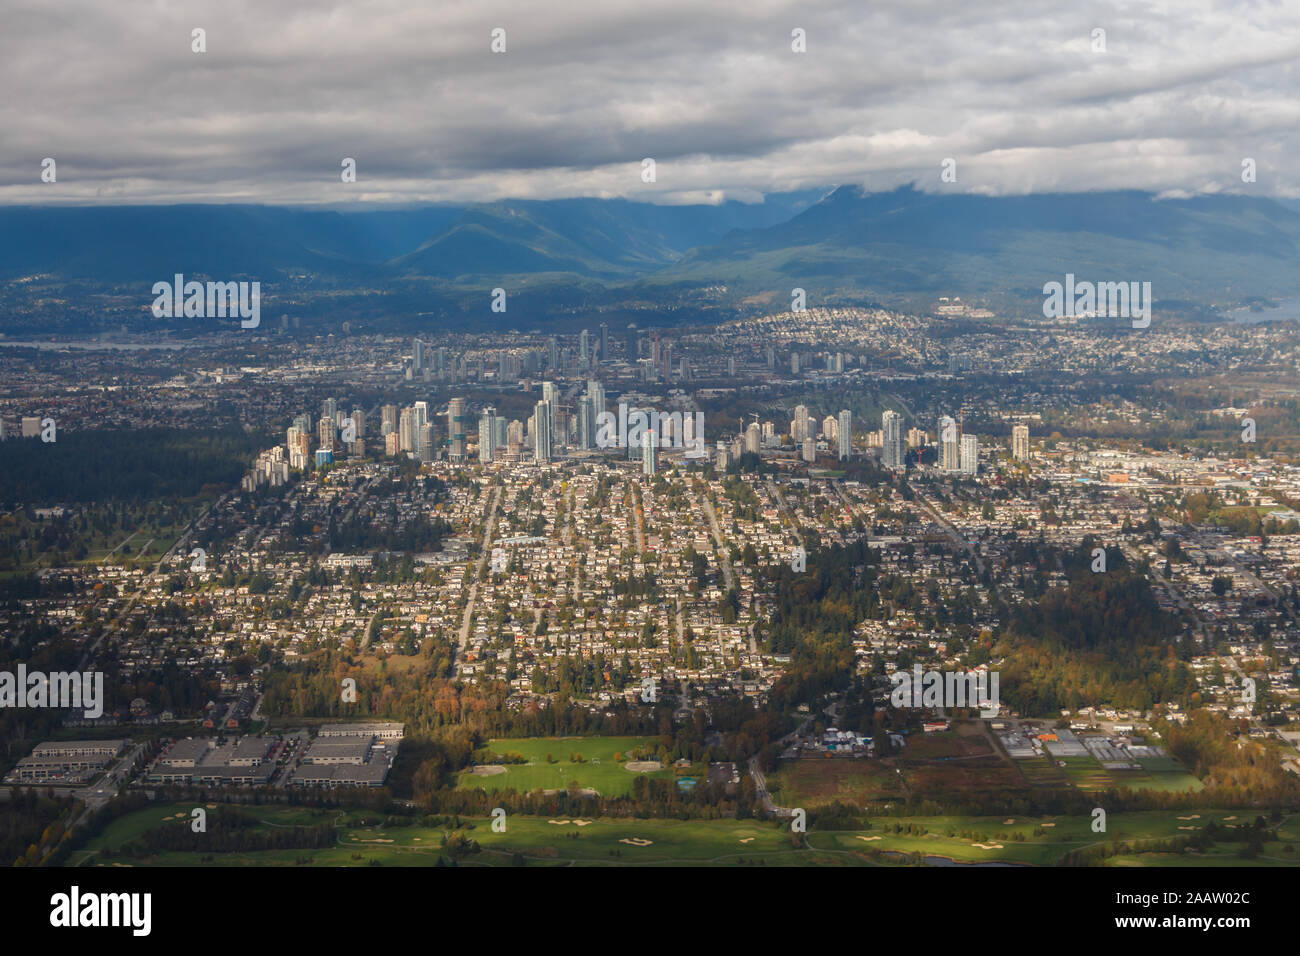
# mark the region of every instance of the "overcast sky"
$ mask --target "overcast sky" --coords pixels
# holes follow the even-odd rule
[[[1164,192],[1249,191],[1257,195],[1300,196],[1300,1],[1008,2],[915,0],[787,3],[770,0],[630,0],[419,3],[414,0],[213,0],[207,3],[124,0],[0,0],[0,203],[114,202],[396,203],[610,195],[669,202],[756,198],[767,192],[846,183],[1001,193],[1141,188]],[[358,182],[340,182],[342,158],[356,158]],[[57,183],[41,183],[43,158],[57,161]],[[1257,183],[1242,183],[1242,160],[1256,160]],[[206,53],[190,52],[194,28],[206,30]],[[642,159],[656,160],[656,183],[642,183]],[[491,53],[491,32],[505,29],[506,53]],[[944,159],[956,160],[956,183],[940,182]],[[806,31],[806,53],[791,51],[794,29]],[[1093,52],[1095,29],[1105,29],[1105,52]]]

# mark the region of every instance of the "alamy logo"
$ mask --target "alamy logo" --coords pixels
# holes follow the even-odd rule
[[[605,411],[596,416],[596,446],[601,449],[614,448],[642,448],[644,434],[654,435],[653,444],[661,448],[685,448],[694,458],[704,454],[704,413],[696,410],[689,418],[679,411],[667,414],[653,410],[629,409],[625,403],[619,403],[617,417],[613,412]],[[689,438],[685,435],[688,423],[693,426]]]
[[[1043,293],[1046,297],[1043,306],[1043,316],[1050,318],[1073,317],[1115,317],[1132,319],[1132,328],[1147,328],[1150,324],[1152,299],[1150,282],[1076,282],[1074,274],[1067,273],[1064,284],[1052,280],[1043,286]]]
[[[68,893],[56,893],[51,898],[50,926],[61,928],[94,927],[129,927],[136,937],[149,936],[151,929],[151,894],[147,892],[123,893],[81,893],[78,886],[73,885]]]
[[[0,670],[0,708],[81,708],[89,720],[103,715],[103,672],[56,672],[48,674],[38,671],[28,672],[24,664],[19,664],[16,673]]]
[[[999,673],[990,671],[973,671],[969,672],[928,670],[924,671],[918,663],[912,671],[898,670],[889,676],[894,685],[889,699],[894,707],[921,707],[932,708],[979,707],[983,718],[997,717],[999,710]]]
[[[241,328],[257,328],[260,324],[260,281],[246,282],[212,282],[184,281],[183,274],[177,273],[171,283],[160,281],[153,285],[152,292],[156,297],[151,309],[155,318],[225,318],[237,315],[241,318]]]

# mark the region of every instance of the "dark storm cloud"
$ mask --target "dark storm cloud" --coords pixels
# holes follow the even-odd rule
[[[316,2],[106,3],[72,0],[59,4],[9,3],[0,37],[0,72],[7,94],[0,104],[0,202],[252,201],[278,203],[400,202],[596,195],[679,201],[851,182],[882,189],[905,183],[991,193],[1119,187],[1189,192],[1234,189],[1298,195],[1291,170],[1300,118],[1297,93],[1300,11],[1295,3],[1076,4],[1072,3],[865,3],[689,2],[498,3]],[[58,183],[40,183],[40,162],[47,155],[58,161]],[[1258,184],[1241,183],[1241,161],[1250,156],[1258,164]],[[342,158],[357,159],[359,182],[340,183]],[[506,29],[507,53],[489,52],[491,30]],[[207,53],[191,53],[191,30],[206,29]],[[657,183],[641,182],[641,159],[656,159]],[[807,53],[791,52],[792,29],[807,31]],[[957,162],[957,183],[939,182],[946,157]],[[1105,29],[1106,52],[1094,52],[1092,33]]]

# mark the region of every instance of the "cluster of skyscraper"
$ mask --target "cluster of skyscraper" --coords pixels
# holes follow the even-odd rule
[[[314,461],[318,464],[328,464],[344,451],[357,456],[364,454],[366,415],[362,409],[354,408],[350,415],[340,408],[337,399],[330,398],[323,401],[321,417],[313,424],[310,413],[297,416],[287,431],[286,441],[288,466],[293,469],[304,469],[312,459],[311,436],[315,433],[317,444]]]
[[[573,371],[575,358],[570,348],[562,348],[557,336],[548,336],[544,349],[529,348],[505,350],[498,353],[496,375],[497,381],[506,382],[534,376],[545,368],[553,375],[559,377]],[[608,325],[602,322],[596,335],[586,328],[579,333],[576,369],[583,371],[595,369],[602,362],[610,361],[610,339]]]
[[[413,343],[412,361],[407,374],[407,379],[426,379],[432,376],[440,378],[445,377],[447,370],[447,350],[442,346],[433,351],[431,364],[430,359],[430,350],[423,341],[417,338]]]
[[[605,386],[592,378],[573,406],[565,404],[558,384],[547,380],[541,384],[542,393],[527,422],[509,421],[489,405],[478,416],[478,460],[487,464],[503,456],[517,461],[528,447],[536,462],[548,462],[571,449],[591,451],[604,447],[626,447],[628,458],[641,461],[644,474],[652,477],[657,471],[657,449],[668,446],[703,449],[703,438],[695,414],[649,415],[656,427],[609,440]],[[260,463],[254,470],[254,483],[276,482],[282,471],[332,463],[342,451],[357,458],[365,454],[366,412],[355,407],[349,416],[333,397],[324,401],[319,419],[313,423],[310,414],[298,415],[287,433],[287,454]],[[407,407],[382,405],[380,431],[387,456],[406,454],[423,463],[440,457],[428,401],[418,401]],[[845,409],[818,422],[805,405],[797,405],[790,426],[790,436],[804,461],[815,463],[819,435],[835,448],[841,461],[853,455],[851,410]],[[938,470],[971,476],[978,473],[979,443],[974,434],[962,434],[961,423],[947,414],[939,419]],[[927,434],[914,428],[904,434],[904,417],[894,410],[883,411],[880,432],[867,434],[867,445],[880,445],[882,466],[898,472],[906,468],[906,448],[926,445]],[[449,462],[464,463],[468,458],[471,421],[465,398],[451,398],[447,404],[445,445]],[[730,443],[718,441],[718,466],[745,452],[756,454],[779,443],[774,423],[754,421]],[[1019,423],[1012,430],[1012,455],[1021,462],[1030,459],[1029,428]],[[592,343],[584,336],[580,350],[585,356]],[[620,415],[650,410],[620,407]],[[416,358],[421,362],[426,358],[417,340]],[[314,434],[318,445],[313,456],[311,439]]]
[[[961,424],[953,417],[944,415],[939,421],[938,469],[945,472],[967,475],[977,475],[980,445],[974,434],[963,434]],[[882,465],[898,472],[904,469],[907,446],[921,447],[928,441],[927,436],[916,428],[904,435],[902,416],[890,409],[882,413],[882,428],[879,436]],[[1030,459],[1029,430],[1026,425],[1015,425],[1012,432],[1012,454],[1015,459],[1025,461]]]
[[[828,443],[833,443],[840,461],[849,458],[852,454],[852,413],[849,409],[840,410],[838,417],[829,415],[819,424],[805,405],[798,405],[795,409],[790,428],[791,439],[799,449],[803,460],[810,463],[816,461],[816,440],[819,430]],[[746,434],[746,451],[758,449],[749,447],[749,432]],[[749,428],[754,429],[756,423]]]

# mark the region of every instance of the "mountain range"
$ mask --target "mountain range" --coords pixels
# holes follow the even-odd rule
[[[762,203],[672,206],[613,199],[515,200],[473,205],[349,211],[234,205],[0,207],[0,281],[40,274],[126,286],[168,279],[176,272],[213,278],[306,276],[326,284],[371,285],[388,281],[428,280],[451,288],[480,289],[527,280],[532,287],[578,285],[646,291],[724,284],[737,294],[805,287],[811,295],[999,294],[1041,298],[1043,284],[1067,274],[1096,281],[1151,281],[1156,299],[1222,304],[1300,294],[1300,205],[1233,194],[1170,199],[1129,191],[995,197],[924,192],[911,188],[871,194],[853,186],[770,195]]]

